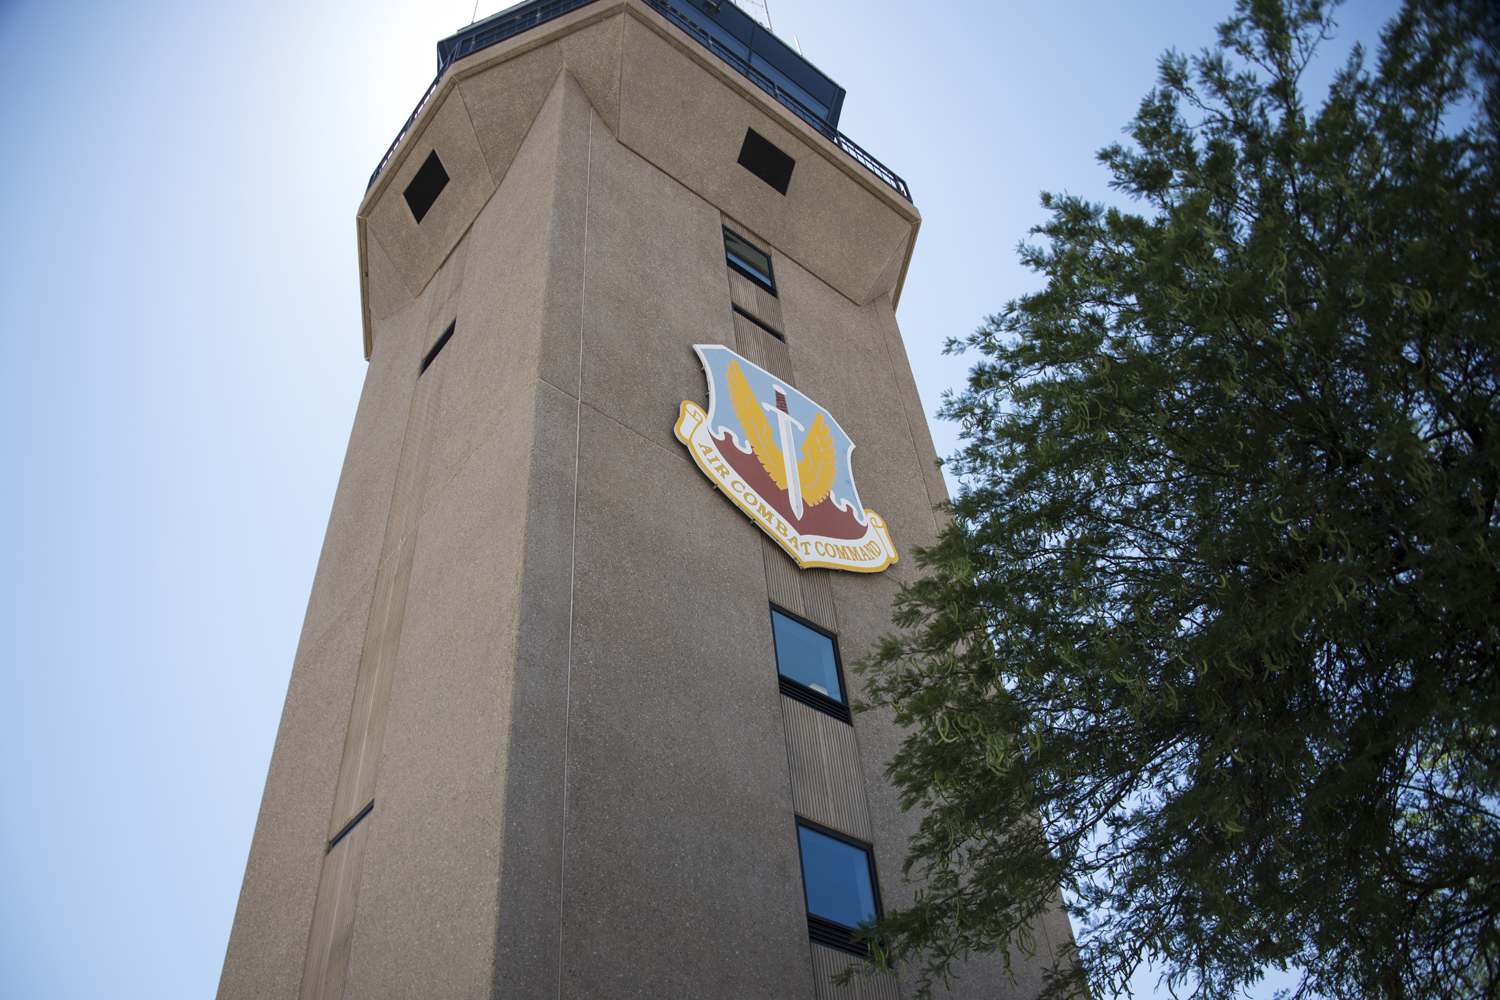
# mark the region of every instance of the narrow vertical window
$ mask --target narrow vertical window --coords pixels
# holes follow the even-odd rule
[[[751,244],[743,237],[725,227],[723,230],[726,256],[729,266],[772,294],[776,296],[776,288],[770,258],[768,254]]]
[[[428,351],[422,360],[419,370],[419,376],[425,372],[451,339],[454,333],[456,325],[456,320],[451,322],[443,333]]]
[[[771,336],[784,343],[786,339],[785,335],[769,324],[735,302],[732,306],[732,312],[744,318],[750,323]]]
[[[844,685],[836,636],[803,619],[773,605],[771,612],[779,685],[783,694],[847,723],[851,722]]]
[[[867,953],[867,947],[853,938],[856,929],[880,916],[881,912],[873,859],[870,846],[800,818],[797,825],[810,937],[814,942],[859,955]]]

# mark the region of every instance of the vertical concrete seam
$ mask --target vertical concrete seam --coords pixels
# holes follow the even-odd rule
[[[814,713],[812,720],[817,742],[817,761],[823,785],[822,806],[824,813],[823,821],[837,828],[847,828],[841,821],[836,805],[838,797],[835,782],[829,767],[829,752],[826,729],[828,718],[821,713]]]
[[[445,362],[438,360],[425,375],[419,373],[408,408],[408,416],[379,563],[337,783],[328,837],[363,803],[372,803],[404,615],[417,529],[413,512],[425,484]],[[364,852],[373,822],[359,825],[326,852],[317,891],[299,995],[305,1000],[341,1000],[347,979]],[[451,298],[452,273],[443,302]],[[358,736],[357,749],[349,741]]]
[[[472,120],[472,114],[467,104],[467,100],[464,91],[462,77],[455,82],[453,90],[457,95],[459,103],[463,110],[465,120],[469,127],[476,146],[479,150],[487,172],[491,175],[493,189],[479,210],[482,213],[504,177],[496,177],[494,169],[490,162],[483,143],[478,136],[477,131]],[[522,145],[524,145],[525,136],[522,137]],[[470,221],[470,229],[473,225],[473,221]],[[518,151],[520,146],[516,146]],[[478,212],[475,217],[477,220]]]
[[[913,447],[913,453],[919,463],[922,459],[921,450],[916,440],[909,409],[904,399],[905,395],[900,372],[891,349],[891,331],[886,324],[884,316],[879,314],[877,306],[877,316],[884,345],[898,394],[903,397],[902,411]],[[940,533],[942,528],[936,511],[937,501],[933,497],[924,472],[922,479],[923,487],[929,498],[929,506],[933,519],[935,533]],[[921,400],[918,392],[916,403],[918,410],[921,411]],[[891,322],[895,322],[893,308]]]
[[[574,473],[572,531],[570,559],[569,622],[565,677],[564,767],[562,779],[562,800],[559,863],[558,985],[557,994],[559,1000],[563,997],[564,961],[566,847],[568,793],[569,747],[571,712],[571,666],[572,662],[576,581],[576,553],[581,436],[582,382],[585,342],[587,255],[587,242],[589,219],[589,197],[591,192],[592,124],[595,113],[590,105],[585,191],[582,264],[581,269],[579,347],[575,418],[575,469]]]
[[[874,816],[868,793],[868,782],[863,767],[863,758],[858,731],[851,720],[849,738],[849,742],[853,755],[853,761],[857,771],[858,784],[853,791],[857,798],[855,808],[862,804],[872,847],[875,841]]]

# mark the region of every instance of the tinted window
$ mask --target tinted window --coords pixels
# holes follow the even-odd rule
[[[449,324],[444,332],[428,351],[422,360],[419,370],[419,376],[424,373],[451,339],[454,333],[457,320]]]
[[[774,294],[775,288],[771,262],[769,256],[732,231],[724,228],[724,237],[727,260],[730,266]]]
[[[807,908],[810,914],[852,928],[877,915],[869,853],[866,849],[798,824]]]
[[[737,162],[781,194],[786,195],[795,164],[792,158],[753,130],[748,129]]]
[[[839,668],[834,639],[830,636],[801,623],[773,608],[772,617],[778,669],[780,674],[837,702],[844,702]]]
[[[416,222],[420,223],[449,181],[449,177],[434,149],[417,172],[403,194]]]

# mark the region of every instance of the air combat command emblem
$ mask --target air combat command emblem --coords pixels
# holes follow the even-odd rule
[[[707,412],[691,401],[682,402],[675,435],[687,446],[699,468],[803,568],[823,567],[862,572],[880,572],[899,558],[883,521],[876,513],[861,506],[849,464],[854,445],[830,413],[810,399],[723,345],[694,345],[708,379],[709,403]]]

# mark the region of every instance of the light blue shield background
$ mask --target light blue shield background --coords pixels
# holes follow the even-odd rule
[[[740,450],[747,453],[752,450],[735,414],[727,383],[727,371],[731,362],[737,361],[758,403],[775,405],[775,391],[778,386],[785,392],[789,414],[802,425],[803,430],[791,429],[795,438],[794,453],[800,461],[806,433],[820,412],[830,428],[838,458],[838,469],[830,494],[837,506],[852,511],[860,524],[867,524],[867,519],[852,478],[851,455],[854,445],[832,414],[791,386],[722,345],[695,345],[710,382],[709,430],[716,438],[726,431],[733,435]],[[774,430],[777,424],[771,414],[763,409]],[[777,444],[784,449],[777,430]]]

